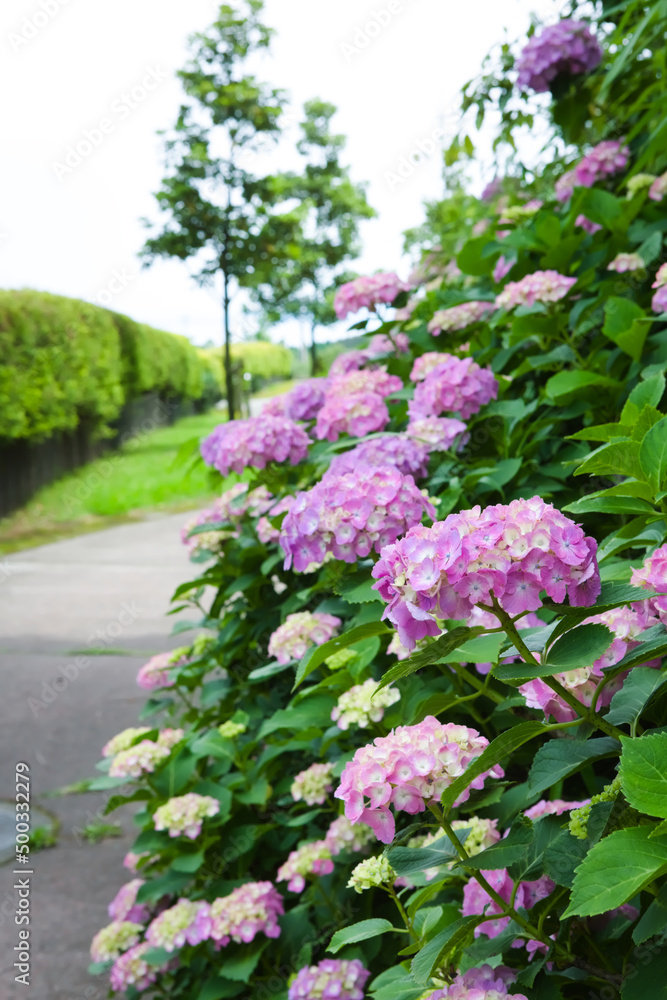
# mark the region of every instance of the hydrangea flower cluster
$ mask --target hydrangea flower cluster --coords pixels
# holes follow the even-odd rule
[[[607,270],[622,273],[643,269],[645,266],[645,262],[639,254],[635,253],[618,253],[615,257],[607,266]]]
[[[555,270],[535,271],[516,282],[509,282],[499,294],[496,299],[496,304],[509,310],[518,306],[532,306],[538,303],[547,303],[559,301],[566,296],[578,279],[562,275]]]
[[[349,562],[367,556],[373,548],[377,552],[420,521],[424,512],[431,518],[435,517],[435,509],[423,492],[418,489],[411,476],[404,476],[395,468],[386,466],[376,467],[360,466],[356,472],[337,477],[327,476],[308,491],[297,493],[293,506],[283,521],[279,542],[285,554],[284,568],[289,569],[293,565],[297,573],[321,566],[330,552],[334,558]]]
[[[102,929],[95,935],[91,944],[90,953],[92,962],[105,962],[115,959],[123,952],[127,950],[138,942],[143,928],[142,924],[124,920],[116,920]]]
[[[147,727],[130,727],[120,732],[105,744],[102,749],[102,754],[105,758],[115,756],[122,751],[129,749],[143,734],[151,730]]]
[[[590,234],[594,234],[597,232],[602,230],[602,225],[594,222],[583,214],[579,214],[575,220],[575,227],[581,228]]]
[[[389,353],[405,353],[409,351],[410,342],[408,335],[402,332],[393,333],[391,338],[383,334],[377,334],[371,338],[367,347],[364,352],[369,359]],[[396,319],[400,318],[397,313]]]
[[[354,888],[358,894],[368,889],[393,884],[397,877],[387,858],[383,854],[365,860],[356,865],[347,884],[347,888]]]
[[[652,308],[655,313],[660,313],[667,312],[667,264],[663,264],[658,270],[654,281],[651,286],[657,290],[652,299]]]
[[[350,960],[325,959],[317,965],[302,968],[290,984],[288,991],[288,1000],[363,1000],[365,984],[370,974],[358,959]]]
[[[368,434],[383,430],[389,422],[390,416],[384,399],[377,392],[355,392],[348,395],[328,397],[318,414],[315,430],[316,437],[320,440],[326,439],[334,443],[344,433],[356,437],[363,437]]]
[[[134,879],[122,886],[108,907],[108,913],[113,921],[128,921],[141,924],[147,919],[150,911],[146,904],[136,904],[136,897],[139,889],[144,883],[144,879]]]
[[[497,916],[501,911],[500,907],[473,877],[464,887],[462,915],[469,916],[485,914],[492,918],[477,925],[474,932],[475,938],[483,934],[491,938],[498,936],[508,925],[511,918],[507,916]],[[548,877],[544,876],[537,880],[520,882],[514,902],[514,907],[528,910],[554,890],[555,884]],[[512,898],[514,883],[505,868],[497,870],[482,870],[482,874],[493,889],[508,903]]]
[[[648,197],[652,200],[658,202],[662,201],[667,191],[667,172],[666,172],[652,180],[648,193]]]
[[[427,417],[438,416],[444,412],[458,413],[462,420],[466,420],[478,412],[482,406],[498,396],[498,382],[490,369],[481,367],[469,357],[461,358],[449,354],[443,355],[444,361],[429,373],[424,380],[418,383],[415,389],[414,398],[409,402],[408,410],[411,421]]]
[[[244,420],[234,420],[219,426],[202,442],[201,453],[205,463],[216,468],[223,476],[227,476],[231,470],[240,473],[250,465],[263,470],[270,461],[281,462],[288,461],[295,466],[306,456],[311,440],[301,427],[287,417],[263,415]]]
[[[488,745],[488,741],[472,729],[454,724],[442,724],[434,716],[428,716],[418,725],[399,727],[386,737],[377,737],[373,743],[357,750],[352,761],[346,764],[335,797],[344,800],[346,816],[354,823],[359,821],[371,826],[381,843],[391,843],[395,832],[395,819],[388,806],[412,814],[424,811],[428,803],[439,801],[443,792]],[[475,778],[454,805],[467,801],[471,788],[482,789],[487,777],[501,778],[505,772],[497,766]]]
[[[577,183],[575,167],[561,174],[555,183],[555,196],[558,201],[562,203],[568,201],[572,194]]]
[[[387,373],[385,367],[379,367],[369,370],[358,370],[335,376],[330,379],[329,386],[327,390],[327,400],[347,395],[352,395],[360,393],[374,393],[380,396],[385,397],[403,388],[403,383],[399,377]]]
[[[144,990],[156,982],[158,975],[168,967],[168,963],[162,966],[151,965],[146,961],[144,956],[151,946],[145,941],[129,949],[115,961],[110,972],[110,982],[112,990],[122,993],[131,987],[138,991]]]
[[[239,536],[238,526],[247,512],[253,517],[257,517],[266,512],[272,504],[272,498],[266,487],[262,486],[249,492],[247,483],[237,483],[216,499],[212,507],[200,512],[186,522],[181,530],[181,540],[188,548],[191,556],[203,551],[215,552],[219,550],[226,539]],[[194,529],[203,525],[221,523],[229,525],[229,529],[216,529],[191,535]]]
[[[384,715],[384,709],[400,701],[400,692],[389,685],[376,693],[378,682],[371,678],[360,684],[354,686],[339,697],[337,704],[331,712],[331,719],[336,722],[338,728],[344,731],[353,726],[366,729],[371,722],[380,722]]]
[[[259,540],[264,544],[269,544],[273,542],[277,542],[280,534],[280,530],[272,525],[269,518],[277,516],[290,510],[294,500],[294,496],[290,494],[284,497],[271,507],[266,516],[260,517],[256,525],[256,530]]]
[[[185,795],[171,798],[168,802],[158,808],[154,815],[154,821],[155,829],[159,831],[168,830],[171,838],[182,835],[194,840],[201,831],[203,819],[218,814],[219,810],[219,802],[211,796],[203,796],[192,792]]]
[[[404,434],[392,434],[362,442],[351,450],[335,456],[331,461],[325,476],[340,476],[350,473],[354,473],[360,464],[371,466],[393,466],[404,475],[412,475],[415,479],[425,477],[428,470],[429,447],[423,442],[417,441]]]
[[[424,639],[416,643],[412,650],[403,645],[399,634],[395,632],[387,649],[387,655],[395,655],[398,661],[406,660],[411,655],[414,650],[424,648],[428,640]]]
[[[637,638],[646,628],[658,622],[644,612],[622,607],[585,619],[584,624],[595,623],[606,625],[612,633],[613,638],[604,654],[591,665],[555,675],[556,679],[584,705],[590,706],[596,688],[603,676],[603,669],[615,665],[631,650],[638,645]],[[569,705],[539,677],[520,686],[519,690],[529,707],[543,710],[546,718],[553,716],[557,722],[573,721],[577,716],[576,710]],[[614,694],[621,688],[627,672],[617,677],[605,686],[597,700],[596,709],[609,705]],[[648,666],[659,666],[660,660],[649,661]]]
[[[364,825],[352,824],[345,815],[341,815],[331,823],[324,839],[332,856],[336,856],[342,852],[358,852],[364,850],[370,843],[376,839],[372,830]]]
[[[531,218],[536,214],[543,205],[543,201],[536,199],[532,199],[522,204],[518,204],[506,207],[502,211],[502,217],[498,219],[499,224],[510,224],[519,223]]]
[[[555,78],[561,74],[577,75],[590,72],[601,62],[603,53],[601,47],[585,22],[568,19],[563,19],[556,24],[545,27],[530,38],[520,54],[516,64],[518,72],[518,87],[523,90],[530,89],[537,93],[547,92]]]
[[[183,898],[174,905],[165,910],[156,917],[147,928],[146,940],[153,948],[162,948],[170,952],[182,947],[186,944],[196,945],[209,938],[211,931],[210,908],[208,903],[200,901],[193,901]]]
[[[466,424],[456,418],[429,416],[411,419],[406,430],[406,434],[427,445],[430,451],[446,451],[454,447],[460,452],[469,440]]]
[[[443,364],[447,364],[450,355],[437,351],[429,351],[415,359],[410,375],[411,381],[416,382],[424,380],[429,373]]]
[[[492,967],[488,965],[484,965],[478,968],[471,969],[462,974],[457,975],[450,985],[430,991],[419,1000],[510,1000],[514,998],[518,1000],[527,1000],[525,995],[517,993],[508,994],[507,986],[514,982],[517,974],[516,970],[502,966]]]
[[[501,254],[498,259],[495,265],[492,273],[493,281],[498,284],[508,275],[514,265],[515,261],[511,258],[507,258]]]
[[[334,868],[331,851],[325,839],[305,844],[290,853],[287,860],[278,870],[276,881],[288,881],[287,889],[298,893],[302,892],[306,884],[306,876],[310,874],[321,876],[330,874]]]
[[[629,159],[629,148],[617,140],[606,140],[595,146],[575,167],[576,184],[585,187],[590,187],[599,180],[612,176],[625,169]]]
[[[188,660],[182,647],[173,651],[158,654],[150,658],[148,662],[139,669],[137,676],[137,684],[145,690],[150,691],[160,688],[172,687],[176,682],[170,672],[170,668],[183,665]]]
[[[343,352],[334,359],[329,368],[329,376],[332,377],[342,375],[357,370],[362,367],[367,360],[367,353],[363,350],[354,350]]]
[[[315,763],[308,768],[296,775],[291,787],[291,793],[294,801],[303,801],[308,805],[322,805],[326,800],[327,794],[333,790],[333,784],[331,779],[334,763]]]
[[[220,736],[226,739],[233,739],[237,736],[245,733],[247,727],[243,724],[234,722],[232,720],[228,720],[221,724],[216,728]]]
[[[314,419],[324,402],[328,379],[324,378],[311,378],[300,383],[287,393],[272,399],[262,408],[262,416],[279,416],[286,417],[294,421],[302,421],[307,422]]]
[[[127,852],[123,860],[123,866],[133,872],[137,872],[139,863],[143,858],[149,858],[149,852],[134,853],[136,852]]]
[[[378,303],[391,303],[401,291],[409,290],[409,286],[401,281],[394,272],[384,272],[373,275],[360,277],[344,284],[337,290],[334,300],[334,308],[338,319],[343,319],[350,313],[355,313],[364,307],[373,310]]]
[[[238,943],[250,943],[260,931],[270,938],[277,938],[280,934],[278,919],[284,912],[282,897],[269,880],[261,882],[250,882],[236,888],[226,897],[216,899],[210,906],[211,930],[211,939],[220,947],[225,946],[232,940]]]
[[[655,550],[645,561],[642,567],[632,571],[631,581],[632,585],[659,593],[667,591],[667,543]],[[667,624],[667,596],[650,597],[646,602],[640,602],[637,608],[643,606],[647,612],[656,615],[663,624]]]
[[[529,819],[533,821],[538,820],[547,815],[554,815],[559,816],[566,812],[579,808],[588,804],[589,800],[573,802],[568,802],[558,799],[553,800],[541,800],[531,807],[524,811],[524,815]]]
[[[494,303],[489,301],[469,301],[456,306],[437,311],[429,322],[427,327],[429,332],[436,336],[443,332],[456,331],[461,330],[474,323],[483,320],[489,312],[495,309]]]
[[[429,528],[417,524],[397,543],[386,546],[372,572],[377,581],[374,587],[388,604],[383,616],[394,623],[405,646],[413,649],[415,641],[441,632],[434,618],[468,620],[476,604],[491,604],[491,590],[505,611],[513,615],[538,609],[542,603],[540,594],[543,589],[552,600],[562,603],[567,595],[573,606],[589,606],[601,591],[596,557],[597,545],[580,527],[537,495],[531,499],[517,499],[506,505],[500,504],[453,514]]]
[[[173,745],[162,739],[164,734],[161,734],[157,742],[150,740],[143,740],[127,749],[120,752],[113,758],[109,771],[109,776],[118,778],[138,777],[145,773],[150,773],[169,756]],[[176,742],[182,738],[183,730],[164,730],[166,732],[181,733]]]
[[[285,664],[292,660],[301,659],[312,645],[322,645],[336,635],[342,620],[335,616],[320,612],[298,612],[287,616],[286,621],[271,634],[267,652],[281,664]]]

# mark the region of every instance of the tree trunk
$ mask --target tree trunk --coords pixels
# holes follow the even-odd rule
[[[228,419],[233,420],[235,416],[234,403],[234,392],[232,364],[230,345],[231,342],[229,324],[229,309],[228,276],[226,270],[223,270],[223,303],[225,343],[224,348],[224,365],[226,392],[226,397],[228,409]]]
[[[311,377],[315,377],[319,369],[319,363],[317,355],[317,351],[315,337],[316,323],[313,322],[311,326],[311,343],[310,345]]]

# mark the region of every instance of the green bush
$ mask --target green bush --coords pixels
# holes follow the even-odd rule
[[[127,401],[148,392],[184,399],[213,401],[220,393],[215,367],[184,337],[160,331],[103,308],[73,299],[32,290],[0,291],[0,349],[3,363],[0,367],[0,438],[41,438],[85,424],[97,433],[115,419]]]

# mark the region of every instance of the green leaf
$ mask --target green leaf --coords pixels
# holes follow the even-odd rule
[[[627,723],[634,725],[640,717],[642,712],[654,693],[660,689],[667,681],[667,673],[662,673],[650,667],[635,667],[623,683],[622,688],[614,694],[606,718],[612,725],[619,726]]]
[[[605,321],[603,327],[603,333],[635,361],[641,360],[644,343],[650,327],[652,320],[637,303],[630,299],[618,297],[610,297],[605,304]]]
[[[615,673],[638,666],[650,660],[661,657],[667,653],[667,632],[662,624],[651,627],[641,634],[639,644],[633,648],[619,661],[612,668]]]
[[[640,461],[638,444],[633,441],[615,441],[610,444],[604,445],[593,451],[574,471],[575,476],[586,474],[600,476],[624,475],[643,481],[645,477]]]
[[[173,872],[168,872],[167,874],[160,877],[149,880],[139,887],[136,899],[137,903],[156,901],[165,895],[178,895],[184,890],[186,886],[191,885],[192,879],[189,874]]]
[[[388,861],[399,876],[411,875],[431,868],[435,868],[459,858],[457,851],[447,838],[439,838],[436,842],[428,847],[416,848],[397,847],[389,849],[386,853]],[[436,847],[442,839],[442,848]]]
[[[623,792],[628,802],[638,811],[663,819],[667,819],[667,732],[656,734],[650,734],[624,741],[619,770]]]
[[[587,838],[580,839],[572,835],[567,827],[545,848],[543,860],[544,871],[556,884],[572,888],[576,870],[594,845],[599,841],[611,815],[614,803],[610,802],[603,802],[592,807],[587,824]]]
[[[655,878],[667,871],[667,837],[650,839],[651,825],[614,831],[594,846],[578,868],[575,876],[570,905],[562,917],[581,916],[593,916],[623,905]]]
[[[559,372],[548,380],[545,386],[545,393],[550,400],[557,404],[565,404],[573,396],[583,395],[588,396],[593,392],[605,391],[606,394],[611,388],[618,387],[619,383],[609,377],[591,372],[574,370]]]
[[[654,997],[659,998],[661,991],[665,996],[665,983],[667,983],[667,944],[657,950],[650,953],[650,957],[648,961],[637,958],[627,970],[626,978],[621,988],[621,1000],[644,1000],[648,997]]]
[[[385,634],[391,631],[383,622],[377,621],[360,625],[339,636],[309,650],[301,660],[297,670],[293,690],[331,655],[361,640],[371,636]]]
[[[268,944],[267,940],[242,946],[238,953],[232,957],[225,959],[218,969],[221,977],[235,982],[248,983],[258,963],[262,953]]]
[[[483,257],[483,251],[488,246],[489,241],[487,236],[483,236],[467,241],[457,256],[456,260],[458,266],[465,274],[476,275],[490,274],[493,269],[494,263],[492,257]]]
[[[165,948],[154,947],[148,949],[141,957],[150,965],[159,967],[168,963],[172,957],[173,953],[167,951]]]
[[[204,851],[199,851],[192,854],[182,854],[177,856],[171,863],[171,869],[178,872],[191,873],[195,873],[201,867],[204,862]]]
[[[426,984],[434,971],[441,964],[448,953],[462,947],[473,940],[474,928],[485,919],[484,916],[468,916],[455,921],[443,929],[422,948],[413,959],[411,965],[411,971],[415,980],[422,984]]]
[[[480,635],[458,646],[447,658],[448,662],[477,663],[496,662],[504,639],[501,633],[496,634]]]
[[[461,863],[466,867],[477,869],[499,869],[508,867],[525,855],[534,837],[534,831],[530,823],[526,822],[514,827],[500,842],[473,856]]]
[[[666,381],[664,373],[660,372],[638,383],[629,396],[628,401],[632,404],[640,411],[647,405],[657,407],[661,400],[665,390]]]
[[[654,514],[655,508],[646,501],[633,497],[607,497],[599,495],[592,497],[585,497],[562,508],[566,512],[574,514],[595,513],[628,514]]]
[[[632,938],[635,944],[640,944],[649,938],[663,931],[667,926],[667,884],[662,884],[657,896],[651,903],[642,916],[632,933]]]
[[[505,682],[511,682],[549,676],[582,667],[591,666],[611,645],[614,636],[606,626],[597,624],[585,624],[568,631],[554,642],[548,651],[547,658],[538,664],[528,664],[523,661],[497,665],[493,670],[493,676]]]
[[[571,215],[576,216],[583,214],[592,221],[609,229],[613,227],[613,222],[620,216],[625,205],[624,201],[601,189],[602,188],[577,188],[574,194],[571,205]]]
[[[562,738],[552,739],[539,748],[534,758],[528,777],[528,792],[532,795],[541,793],[579,770],[586,764],[592,761],[619,754],[621,749],[621,744],[610,736],[586,741]]]
[[[391,932],[403,933],[403,929],[394,927],[386,918],[370,918],[341,929],[334,934],[326,951],[334,954],[347,945],[370,939],[384,933]]]
[[[196,996],[196,1000],[226,1000],[230,998],[238,996],[244,989],[244,985],[228,981],[216,977],[207,981]]]
[[[354,574],[340,583],[338,587],[338,591],[345,601],[352,604],[374,602],[381,602],[382,599],[377,590],[372,589],[375,581],[369,576],[368,572],[364,572]]]
[[[640,445],[639,454],[639,460],[644,477],[653,488],[656,493],[664,489],[667,484],[667,416],[650,428]]]
[[[477,636],[486,630],[482,627],[478,626],[472,628],[461,626],[450,630],[432,642],[424,649],[414,653],[408,658],[396,664],[384,674],[378,686],[377,690],[384,688],[396,680],[407,676],[424,667],[444,659],[464,642]]]
[[[591,440],[603,442],[609,442],[617,438],[632,438],[632,425],[620,423],[608,423],[606,424],[586,427],[568,436],[568,440]]]
[[[314,727],[320,728],[330,717],[330,713],[333,706],[332,698],[326,694],[322,696],[315,696],[296,706],[278,710],[263,722],[258,734],[258,739],[262,739],[269,734],[281,729],[287,729],[296,731],[308,729]]]
[[[456,778],[443,794],[442,799],[443,809],[447,812],[456,800],[465,790],[475,778],[502,761],[525,743],[546,731],[543,723],[531,721],[521,723],[496,737],[485,749],[481,755],[470,763],[462,775]]]

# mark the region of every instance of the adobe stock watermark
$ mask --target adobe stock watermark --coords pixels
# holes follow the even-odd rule
[[[67,146],[62,160],[52,160],[51,168],[56,178],[61,181],[68,176],[90,157],[94,151],[102,145],[107,137],[115,132],[118,124],[124,121],[168,78],[169,74],[158,67],[149,67],[142,78],[141,82],[122,94],[112,102],[108,115],[100,119],[94,127],[84,129],[80,138],[74,143]]]
[[[124,268],[112,270],[111,277],[104,288],[100,289],[95,296],[95,300],[99,305],[108,306],[112,300],[122,293],[130,283],[136,279],[137,274]]]
[[[18,31],[8,33],[7,38],[14,52],[19,52],[24,46],[29,44],[53,19],[71,0],[41,0],[31,15],[25,16]]]
[[[347,64],[351,63],[355,57],[363,53],[372,42],[376,38],[392,23],[397,16],[404,12],[405,7],[416,0],[387,0],[386,4],[378,9],[371,9],[368,19],[356,26],[350,40],[341,42],[339,46]]]
[[[92,664],[93,657],[86,655],[77,655],[68,663],[59,668],[58,674],[49,681],[43,681],[39,697],[28,696],[27,703],[34,718],[38,718],[41,713],[47,710],[70,685],[77,680],[80,674]],[[86,638],[86,645],[101,653],[117,639],[131,624],[139,619],[142,609],[133,602],[122,602],[119,614],[103,628],[100,628]]]
[[[416,141],[412,149],[404,155],[400,157],[396,164],[394,170],[388,170],[384,172],[384,179],[390,191],[394,191],[412,178],[424,161],[442,149],[442,142],[446,134],[445,129],[437,128],[432,130],[427,137]]]

